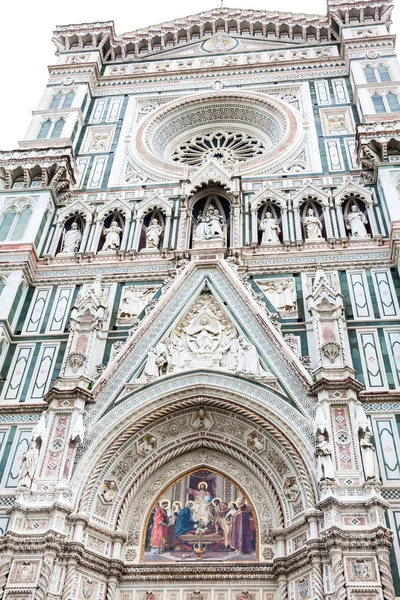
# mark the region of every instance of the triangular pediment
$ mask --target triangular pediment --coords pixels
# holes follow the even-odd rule
[[[270,387],[285,400],[295,405],[304,414],[311,414],[313,409],[309,396],[310,376],[268,317],[267,311],[263,311],[243,285],[235,271],[224,261],[217,260],[206,264],[197,261],[189,263],[142,322],[139,327],[128,339],[95,385],[94,392],[97,397],[93,418],[98,414],[98,419],[114,402],[119,403],[131,390],[150,385],[162,377],[167,381],[172,377],[179,377],[181,373],[207,371],[211,373],[224,372],[229,377],[251,379],[261,386]],[[182,361],[176,370],[151,376],[151,367],[160,362],[172,361],[172,349],[160,347],[155,351],[154,361],[149,366],[150,377],[141,379],[150,353],[161,344],[168,345],[173,342],[173,347],[184,345],[182,354],[175,351],[173,362]],[[247,354],[245,366],[234,363],[236,351]],[[234,340],[237,347],[230,352],[230,344]],[[211,298],[210,302],[198,301],[201,297]],[[228,357],[231,362],[232,369],[227,368]],[[176,332],[184,324],[185,330]],[[203,311],[205,319],[201,319]]]

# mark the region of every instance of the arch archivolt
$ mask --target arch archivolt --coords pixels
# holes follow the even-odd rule
[[[153,405],[143,414],[131,415],[129,425],[107,434],[105,438],[114,440],[97,457],[89,475],[81,484],[82,493],[76,503],[77,510],[88,515],[90,522],[114,531],[121,530],[128,535],[129,556],[139,557],[146,516],[160,493],[174,481],[189,471],[201,466],[219,471],[235,481],[252,503],[258,516],[261,549],[269,542],[272,529],[298,524],[303,520],[306,511],[315,507],[316,493],[311,473],[315,470],[312,455],[303,447],[302,453],[287,426],[285,432],[281,431],[261,414],[243,407],[237,399],[224,400],[202,396],[180,399],[175,396],[168,405],[157,408]],[[211,424],[206,430],[197,430],[194,423],[200,406],[205,408]],[[112,502],[105,502],[102,493],[111,481],[115,484],[116,492]],[[287,482],[295,480],[298,492],[288,494]],[[149,440],[152,447],[145,453],[141,447],[143,439]],[[256,436],[259,442],[256,449],[252,444]],[[302,460],[307,454],[309,459],[308,465]]]

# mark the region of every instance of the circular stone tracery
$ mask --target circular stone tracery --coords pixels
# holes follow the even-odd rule
[[[220,130],[211,133],[193,136],[191,139],[178,145],[173,153],[172,158],[175,162],[183,163],[193,166],[198,166],[206,163],[213,159],[225,165],[233,165],[236,161],[243,162],[266,153],[266,144],[262,141],[254,137],[250,134],[238,132]]]
[[[219,91],[182,98],[160,107],[141,122],[135,135],[132,148],[148,170],[153,166],[158,173],[184,175],[187,167],[199,167],[212,159],[224,166],[232,166],[236,161],[240,166],[240,173],[253,173],[270,171],[298,152],[303,143],[304,135],[300,114],[287,104],[274,97],[258,92],[237,92]]]

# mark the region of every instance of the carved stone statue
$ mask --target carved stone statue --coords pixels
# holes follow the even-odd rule
[[[145,456],[146,456],[155,449],[157,444],[157,440],[154,436],[148,435],[147,435],[139,442],[138,447],[139,452]]]
[[[193,428],[198,431],[204,430],[205,431],[209,430],[212,425],[212,422],[208,414],[203,407],[200,407],[197,412],[196,416],[192,424]]]
[[[35,473],[37,466],[39,456],[39,452],[35,441],[32,439],[29,446],[28,450],[21,456],[21,463],[19,473],[19,480],[18,487],[25,487],[30,489],[32,484]]]
[[[289,501],[293,501],[297,499],[298,494],[300,490],[300,488],[295,477],[287,477],[284,483],[284,492]]]
[[[164,230],[164,229],[160,224],[157,218],[153,218],[150,225],[146,229],[146,248],[158,249],[159,247],[161,236]]]
[[[318,461],[318,481],[327,480],[335,480],[335,476],[332,458],[332,452],[331,447],[328,441],[323,434],[319,434],[317,439],[316,454]]]
[[[106,483],[104,488],[101,494],[104,501],[104,502],[111,503],[114,499],[117,492],[116,484],[115,481],[111,481],[107,483]]]
[[[274,279],[268,280],[259,284],[267,297],[276,310],[280,312],[293,312],[297,310],[297,296],[294,279],[290,278],[285,279]]]
[[[273,216],[271,212],[266,212],[264,219],[260,222],[260,230],[263,231],[261,244],[280,243],[278,235],[280,233],[280,229],[279,225],[277,221]]]
[[[208,209],[205,217],[199,217],[197,226],[195,232],[195,239],[198,240],[220,239],[223,238],[223,218],[218,209],[214,205],[210,205]]]
[[[106,237],[102,250],[103,251],[110,251],[119,250],[121,241],[122,228],[119,226],[117,221],[112,221],[111,225],[108,229],[104,228],[103,232]]]
[[[264,448],[264,444],[262,436],[257,432],[252,432],[248,438],[248,444],[253,450],[257,452],[261,452]]]
[[[239,336],[238,340],[239,342],[239,351],[237,371],[241,373],[253,375],[254,376],[263,377],[267,375],[267,373],[262,366],[258,355],[256,347],[252,344],[246,341],[243,336]]]
[[[39,439],[42,443],[43,442],[46,432],[46,411],[43,411],[40,416],[39,420],[36,425],[32,433],[32,439],[36,444]]]
[[[364,434],[360,439],[360,446],[361,452],[364,471],[365,480],[379,480],[379,469],[376,455],[376,451],[373,444],[370,440],[372,435],[370,431],[366,430]]]
[[[314,214],[314,210],[310,207],[307,211],[307,215],[304,219],[303,222],[306,234],[306,238],[310,240],[322,239],[322,224],[320,218]]]
[[[71,226],[71,230],[64,230],[62,253],[70,253],[72,254],[79,251],[80,244],[82,237],[81,231],[79,230],[78,223],[74,222]]]
[[[353,204],[345,220],[347,228],[351,230],[351,237],[356,237],[360,238],[364,237],[368,237],[368,233],[365,226],[368,222],[366,216],[359,210],[358,206]]]
[[[72,416],[71,422],[70,439],[72,442],[81,443],[83,440],[85,433],[85,427],[83,419],[83,412],[74,412]]]

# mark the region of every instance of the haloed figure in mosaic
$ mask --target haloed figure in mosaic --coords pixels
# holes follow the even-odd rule
[[[208,469],[201,469],[191,473],[168,488],[157,502],[147,521],[146,527],[144,561],[151,560],[171,561],[198,558],[213,560],[253,560],[256,556],[256,531],[254,511],[248,500],[238,488],[228,478]],[[229,500],[223,497],[227,494],[237,500]]]

